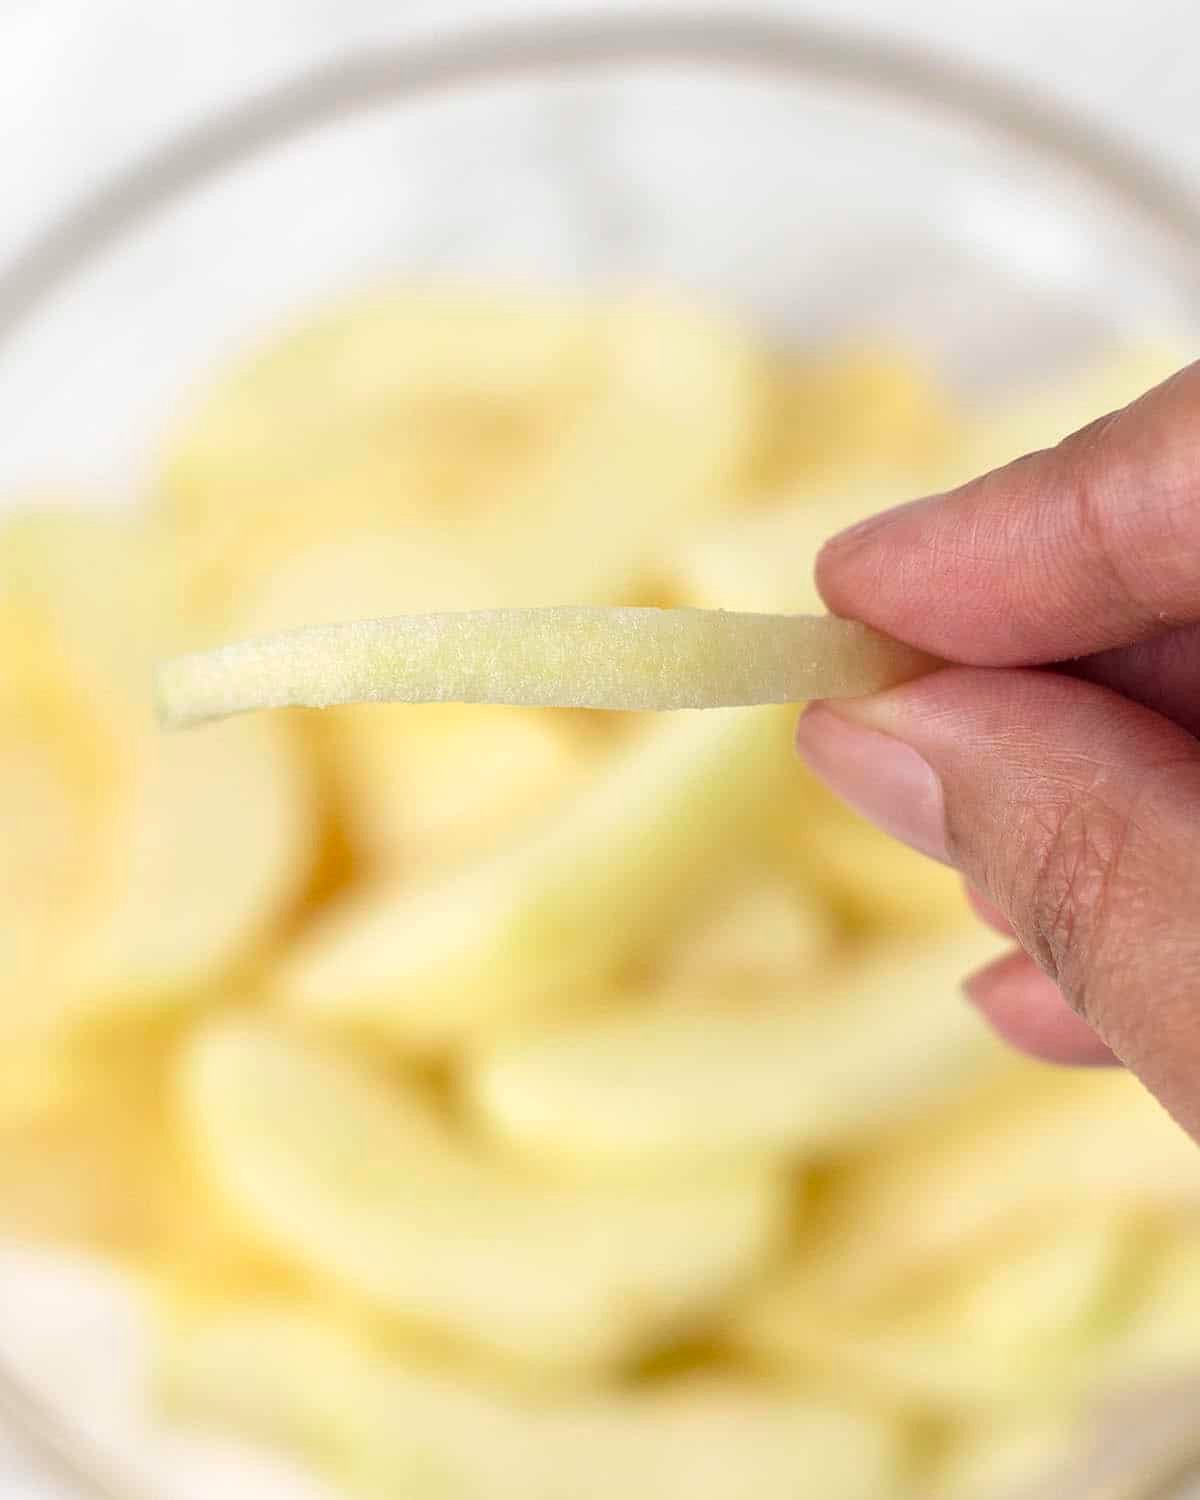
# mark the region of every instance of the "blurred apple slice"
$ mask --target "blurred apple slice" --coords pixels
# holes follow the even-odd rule
[[[310,791],[303,768],[280,725],[248,721],[204,734],[188,745],[179,740],[151,748],[129,776],[120,816],[109,843],[103,897],[72,934],[64,949],[57,984],[64,1021],[111,1020],[138,1010],[159,1010],[211,992],[228,973],[259,956],[300,894],[312,861],[314,836],[307,814]]]
[[[763,821],[779,785],[794,771],[784,715],[775,710],[718,712],[653,722],[578,799],[558,811],[519,845],[441,879],[415,886],[397,883],[364,888],[330,910],[296,943],[276,974],[275,993],[294,1014],[368,1032],[407,1049],[434,1050],[511,1026],[534,1015],[565,1011],[608,989],[627,967],[662,944],[723,876],[722,861],[761,841]]]
[[[1200,1203],[1200,1159],[1192,1142],[1134,1077],[1119,1069],[1047,1070],[1044,1066],[1013,1057],[976,1097],[933,1108],[923,1120],[896,1130],[868,1157],[846,1169],[830,1199],[830,1237],[813,1246],[830,1296],[862,1297],[904,1278],[919,1266],[939,1266],[1021,1223],[1060,1222],[1064,1214],[1081,1215],[1118,1204],[1133,1212],[1194,1214]]]
[[[222,1023],[201,1032],[187,1049],[178,1084],[183,1124],[200,1163],[225,1204],[268,1249],[381,1313],[536,1371],[583,1374],[619,1366],[697,1329],[728,1289],[758,1267],[776,1243],[786,1199],[781,1180],[765,1165],[626,1183],[539,1182],[472,1155],[411,1087],[397,1080],[386,1086],[366,1071],[304,1043],[246,1023]]]
[[[510,475],[516,481],[601,377],[594,312],[586,303],[552,296],[416,285],[375,287],[311,312],[227,369],[196,401],[167,447],[157,487],[158,512],[177,542],[189,599],[214,621],[226,622],[261,578],[298,551],[357,532],[382,534],[422,527],[448,535],[469,530]]]
[[[637,598],[654,565],[683,530],[732,506],[741,493],[744,475],[761,440],[767,397],[765,365],[756,346],[731,324],[662,294],[627,297],[597,310],[594,335],[603,379],[569,421],[562,423],[529,466],[493,492],[491,504],[480,509],[469,545],[507,585],[510,601],[524,605],[628,602]]]
[[[501,1044],[467,1069],[466,1090],[479,1118],[508,1141],[538,1155],[591,1164],[722,1158],[771,1150],[803,1154],[849,1148],[927,1106],[932,1096],[966,1090],[990,1064],[997,1046],[981,1021],[957,992],[963,976],[1004,949],[1003,941],[981,930],[932,948],[919,943],[879,945],[875,953],[838,970],[795,975],[783,997],[754,999],[739,1007],[650,1010],[586,1020]]]
[[[1113,1323],[1119,1323],[1138,1272],[1139,1232],[1133,1216],[1117,1206],[1066,1224],[1036,1226],[1013,1242],[982,1250],[933,1277],[900,1286],[884,1305],[850,1309],[824,1300],[819,1284],[806,1285],[802,1278],[754,1292],[730,1327],[735,1347],[766,1367],[800,1380],[819,1374],[834,1376],[882,1401],[944,1417],[1035,1416],[1053,1402],[1067,1414],[1101,1381],[1100,1358]]]
[[[94,872],[87,854],[102,834],[107,809],[103,789],[109,773],[112,748],[101,726],[92,721],[52,643],[32,621],[6,605],[0,584],[0,780],[0,981],[5,991],[17,992],[40,980],[48,955],[58,951],[75,906],[88,895]]]
[[[669,296],[632,296],[596,303],[511,292],[487,294],[414,286],[380,288],[331,307],[226,374],[188,419],[166,456],[159,487],[161,512],[178,538],[189,595],[219,622],[253,582],[298,548],[355,531],[382,533],[419,526],[438,533],[443,543],[484,565],[499,592],[491,604],[629,600],[654,553],[687,521],[721,507],[738,488],[739,470],[759,439],[764,402],[763,373],[755,345],[727,324]]]
[[[422,877],[490,854],[512,842],[583,789],[596,760],[590,740],[567,715],[529,709],[449,704],[420,706],[358,707],[341,711],[330,752],[341,773],[341,799],[354,842],[378,868]]]
[[[836,937],[833,921],[823,902],[792,883],[762,870],[733,877],[716,902],[686,926],[655,967],[663,1002],[697,1006],[716,1000],[730,1000],[740,1004],[755,1004],[767,993],[792,993],[831,958]]]
[[[657,1388],[559,1396],[535,1402],[488,1385],[364,1349],[343,1330],[285,1306],[249,1303],[210,1311],[170,1324],[159,1342],[157,1383],[168,1414],[230,1426],[252,1437],[296,1448],[352,1489],[368,1497],[436,1496],[451,1500],[642,1500],[902,1500],[903,1451],[898,1422],[849,1402],[716,1376],[675,1380]]]
[[[1058,376],[1051,384],[1024,390],[972,422],[964,431],[951,482],[962,483],[1037,450],[1051,447],[1085,426],[1120,409],[1191,362],[1194,352],[1165,340],[1132,344],[1102,357],[1067,381]]]
[[[922,1492],[923,1500],[1048,1500],[1045,1490],[1031,1488],[1049,1475],[1055,1474],[1054,1500],[1068,1500],[1068,1494],[1061,1489],[1063,1461],[1078,1447],[1084,1429],[1076,1413],[1051,1408],[1036,1414],[1006,1419],[994,1414],[959,1427],[941,1456],[935,1476]]]
[[[187,628],[172,599],[157,540],[135,517],[98,511],[49,510],[15,517],[0,532],[0,641],[19,669],[7,677],[4,694],[25,741],[0,755],[0,803],[28,874],[4,900],[14,903],[21,927],[41,934],[20,958],[26,1001],[23,1015],[6,1018],[5,1025],[50,1030],[112,1019],[130,1007],[157,1009],[203,991],[253,953],[290,908],[307,879],[313,856],[308,787],[277,724],[202,736],[192,746],[162,737],[146,702],[153,658],[179,641]],[[22,923],[37,872],[50,867],[70,875],[70,888],[57,891],[45,921]]]
[[[848,934],[861,938],[928,934],[935,936],[974,928],[977,920],[969,906],[961,874],[952,868],[925,857],[892,838],[844,805],[806,769],[799,766],[771,832],[771,844],[782,868],[813,893],[810,899],[823,900]]]
[[[889,475],[887,479],[867,476],[849,484],[844,480],[827,490],[798,496],[788,495],[772,508],[722,519],[684,538],[661,569],[669,593],[686,604],[708,609],[823,613],[825,606],[815,586],[814,567],[821,546],[839,532],[909,496],[903,476]]]
[[[927,480],[916,478],[938,468],[956,445],[962,423],[935,371],[898,348],[876,343],[843,346],[824,354],[788,350],[772,357],[764,444],[753,474],[753,491],[769,499],[788,493],[816,494],[829,486],[840,487],[872,474],[892,477],[896,499],[928,493]],[[903,494],[907,474],[914,486]]]

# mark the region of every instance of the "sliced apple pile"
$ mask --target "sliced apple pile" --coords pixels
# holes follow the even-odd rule
[[[558,1184],[515,1176],[474,1157],[413,1091],[376,1084],[365,1070],[259,1026],[226,1022],[199,1034],[188,1050],[179,1082],[184,1125],[220,1196],[266,1246],[386,1315],[537,1370],[591,1373],[625,1363],[701,1325],[728,1289],[760,1265],[777,1240],[784,1204],[782,1184],[771,1169],[753,1163],[731,1170],[637,1181]]]
[[[1127,1289],[1128,1313],[1111,1341],[1107,1361],[1112,1388],[1156,1380],[1164,1372],[1193,1372],[1196,1348],[1200,1347],[1200,1236],[1194,1222],[1160,1233],[1137,1284]]]
[[[446,704],[437,706],[352,706],[319,717],[310,715],[294,726],[329,780],[331,800],[341,811],[344,835],[356,857],[371,868],[415,873],[446,867],[496,848],[540,812],[576,791],[595,763],[593,736],[585,733],[578,715]],[[479,606],[494,598],[493,582],[426,528],[413,527],[400,534],[357,535],[304,548],[272,572],[248,595],[235,627],[249,635],[448,606]]]
[[[775,791],[792,771],[792,757],[778,710],[724,711],[656,722],[609,763],[585,792],[511,848],[431,882],[366,885],[332,907],[298,940],[277,971],[273,992],[292,1014],[361,1032],[416,1051],[437,1050],[607,995],[622,973],[705,899],[725,860],[757,843]]]
[[[714,899],[693,915],[664,950],[656,967],[652,1004],[699,1006],[716,1001],[752,1007],[768,993],[797,994],[809,975],[819,975],[833,957],[838,944],[837,928],[824,904],[794,882],[781,878],[775,870],[732,871],[714,892]]]
[[[1159,340],[1139,343],[1119,350],[1111,349],[1090,368],[1067,382],[1056,376],[995,404],[984,419],[976,419],[964,431],[947,485],[962,483],[1025,454],[1052,446],[1090,423],[1120,409],[1191,362],[1194,354],[1188,343]]]
[[[1004,950],[1001,940],[981,931],[938,945],[893,943],[844,972],[797,974],[783,995],[757,997],[738,1007],[652,1008],[560,1026],[544,1034],[501,1044],[468,1069],[466,1087],[471,1104],[488,1126],[528,1152],[576,1163],[636,1163],[656,1159],[720,1158],[773,1150],[805,1155],[845,1148],[927,1107],[935,1094],[965,1090],[994,1057],[987,1028],[956,994],[959,978]]]
[[[526,470],[491,492],[492,502],[478,513],[472,544],[506,593],[499,602],[526,605],[632,602],[661,556],[680,532],[728,508],[741,491],[742,476],[761,440],[767,391],[762,354],[741,331],[674,298],[642,295],[616,303],[597,321],[595,336],[603,382]]]
[[[441,1500],[598,1500],[639,1494],[669,1500],[902,1500],[904,1453],[893,1420],[852,1401],[711,1376],[675,1379],[655,1390],[569,1395],[539,1402],[364,1349],[347,1333],[286,1308],[252,1302],[179,1319],[159,1345],[158,1384],[163,1401],[176,1414],[233,1427],[254,1437],[301,1448],[336,1479],[368,1498],[435,1495]]]
[[[946,1265],[1016,1223],[1059,1222],[1064,1213],[1085,1214],[1115,1203],[1145,1215],[1191,1217],[1200,1203],[1200,1161],[1191,1142],[1133,1077],[1120,1070],[1049,1071],[1042,1065],[1007,1058],[993,1084],[979,1088],[976,1097],[935,1106],[921,1119],[892,1131],[870,1156],[842,1174],[830,1205],[829,1237],[811,1245],[828,1296],[858,1297],[901,1279],[915,1267]]]
[[[1122,1209],[1110,1209],[1074,1220],[1070,1226],[1044,1226],[988,1250],[939,1277],[901,1290],[883,1305],[847,1309],[798,1280],[755,1294],[733,1323],[732,1335],[738,1348],[766,1366],[796,1379],[836,1370],[847,1383],[882,1402],[914,1406],[936,1416],[1035,1415],[1051,1402],[1069,1414],[1093,1378],[1092,1367],[1132,1315],[1124,1290],[1145,1248],[1135,1217]]]
[[[900,847],[842,808],[794,761],[789,703],[886,689],[943,665],[860,624],[824,615],[812,565],[833,532],[1094,416],[1177,359],[1153,354],[980,414],[959,412],[935,374],[883,345],[794,350],[662,292],[587,298],[413,284],[373,288],[305,316],[219,377],[171,435],[145,505],[121,514],[48,507],[0,522],[0,1231],[113,1256],[137,1276],[162,1336],[162,1389],[173,1410],[295,1447],[365,1500],[975,1500],[1060,1444],[1079,1397],[1128,1376],[1159,1376],[1200,1348],[1200,1157],[1127,1075],[1076,1077],[1010,1059],[958,994],[958,981],[1003,945],[974,924],[957,874]]]
[[[869,942],[886,935],[915,937],[972,930],[978,921],[968,903],[961,875],[953,868],[927,858],[895,840],[836,799],[826,787],[798,766],[769,835],[780,867],[813,893],[842,931],[851,938]]]
[[[181,540],[189,602],[214,621],[225,620],[276,566],[314,543],[452,522],[467,524],[505,473],[518,473],[573,410],[575,398],[598,380],[591,320],[585,307],[543,297],[497,296],[400,286],[353,297],[306,319],[239,363],[195,404],[166,448],[156,500],[165,528]]]
[[[657,551],[679,527],[725,503],[763,428],[764,375],[757,347],[736,328],[667,296],[636,296],[599,306],[586,301],[402,287],[360,296],[308,321],[248,360],[201,403],[167,453],[159,495],[160,512],[173,532],[186,539],[188,593],[210,619],[221,621],[255,581],[301,547],[327,539],[425,528],[451,550],[483,563],[496,591],[492,604],[530,604],[627,599]]]
[[[892,502],[929,492],[928,478],[960,444],[963,420],[951,395],[928,367],[905,350],[883,344],[851,345],[826,352],[778,348],[771,351],[768,398],[767,437],[754,472],[756,498],[770,504],[787,497],[816,498],[827,492],[886,478]]]
[[[1052,1473],[1060,1475],[1063,1459],[1078,1442],[1081,1427],[1074,1412],[1064,1413],[1053,1408],[1031,1416],[1008,1417],[995,1414],[961,1425],[943,1452],[936,1473],[922,1489],[923,1500],[988,1500],[1025,1494]]]

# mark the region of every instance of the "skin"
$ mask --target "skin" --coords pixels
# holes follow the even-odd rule
[[[1015,937],[1014,952],[968,980],[968,994],[1001,1034],[1026,1051],[1062,1063],[1125,1063],[1194,1136],[1200,1137],[1200,376],[1199,363],[1064,441],[955,490],[888,511],[833,539],[819,556],[817,580],[829,608],[948,659],[950,668],[872,697],[811,705],[797,727],[799,751],[844,799],[904,841],[962,871],[982,919]]]

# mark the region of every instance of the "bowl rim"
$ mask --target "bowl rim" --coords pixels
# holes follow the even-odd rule
[[[205,115],[118,168],[36,232],[0,269],[0,355],[15,333],[98,255],[160,209],[212,178],[275,146],[330,123],[394,103],[501,81],[622,64],[677,64],[841,85],[981,129],[1070,172],[1120,202],[1179,257],[1181,285],[1191,281],[1200,246],[1200,197],[1152,155],[1028,87],[926,48],[820,22],[766,15],[689,11],[652,15],[619,10],[601,15],[468,23],[426,38],[340,53]]]

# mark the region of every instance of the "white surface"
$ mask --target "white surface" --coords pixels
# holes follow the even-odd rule
[[[621,8],[586,0],[271,0],[158,0],[107,0],[0,0],[0,264],[45,221],[106,173],[180,125],[330,53],[460,23],[476,15],[575,13]],[[757,11],[800,14],[936,44],[941,51],[1027,83],[1148,149],[1187,182],[1200,183],[1200,112],[1196,108],[1196,44],[1200,42],[1200,5],[1192,0],[758,0]],[[61,1494],[38,1483],[30,1466],[0,1450],[0,1500],[48,1500]],[[57,1302],[68,1336],[67,1356],[54,1379],[88,1378],[67,1303]],[[639,10],[702,9],[703,0],[640,0]],[[209,1494],[231,1491],[216,1468],[206,1477]],[[708,9],[747,10],[751,3],[710,1]],[[15,1312],[11,1303],[0,1310],[10,1331]],[[264,1474],[252,1488],[260,1496],[271,1487]],[[37,1304],[23,1301],[26,1323]]]
[[[205,1433],[154,1432],[146,1421],[149,1404],[141,1376],[146,1364],[137,1298],[122,1278],[71,1257],[0,1247],[0,1320],[6,1354],[20,1362],[22,1383],[43,1409],[65,1408],[89,1413],[84,1438],[94,1444],[87,1466],[108,1476],[115,1500],[313,1500],[338,1500],[328,1490],[281,1459]],[[71,1485],[48,1482],[38,1461],[13,1450],[0,1454],[0,1500],[81,1500]]]

